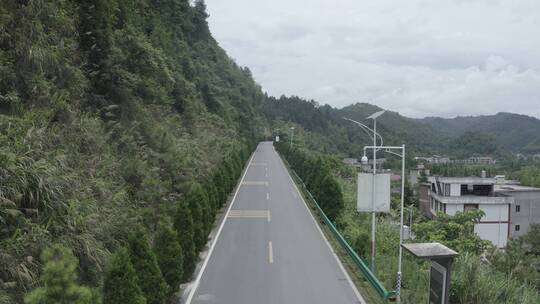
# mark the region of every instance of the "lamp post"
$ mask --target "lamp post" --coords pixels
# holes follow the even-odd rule
[[[376,244],[376,223],[375,200],[375,189],[376,165],[376,156],[377,148],[373,148],[373,171],[372,194],[372,212],[371,235],[371,260],[370,267],[372,272],[375,273],[375,266]],[[377,133],[376,128],[376,119],[380,116],[386,112],[383,110],[370,115],[367,119],[373,119],[373,130],[367,126],[361,123],[347,118],[343,118],[355,123],[361,127],[366,132],[370,131],[373,135],[373,147],[377,146],[377,137],[380,137],[381,147],[383,144],[383,140],[381,136]],[[364,152],[363,162],[364,160],[367,164],[367,157]]]
[[[295,128],[293,127],[290,128],[291,133],[290,144],[290,145],[291,150],[293,146],[293,142],[294,130]]]
[[[403,240],[404,209],[404,201],[405,179],[405,161],[406,155],[404,143],[402,146],[372,146],[368,146],[364,147],[364,155],[361,160],[367,162],[366,150],[371,148],[375,151],[379,149],[384,149],[384,152],[392,154],[402,158],[402,163],[401,191],[400,208],[400,237],[399,246],[398,263],[398,267],[396,283],[396,294],[397,302],[400,302],[401,279],[402,273],[402,256],[403,252],[402,248]],[[396,153],[391,150],[401,150],[401,153]]]

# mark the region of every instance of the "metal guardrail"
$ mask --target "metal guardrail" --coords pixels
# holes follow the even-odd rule
[[[301,184],[303,189],[316,208],[324,222],[329,228],[334,236],[342,247],[360,270],[364,277],[385,301],[395,297],[395,291],[388,291],[372,272],[368,266],[368,263],[358,256],[358,255],[341,234],[332,222],[326,215],[309,190],[303,181],[290,166],[287,160],[283,159],[295,177]]]

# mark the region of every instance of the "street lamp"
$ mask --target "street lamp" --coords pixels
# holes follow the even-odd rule
[[[290,128],[291,133],[290,144],[290,145],[291,150],[293,146],[293,142],[294,130],[295,128],[293,127]]]
[[[376,224],[375,201],[375,188],[376,166],[376,156],[377,148],[373,148],[373,171],[372,194],[372,210],[371,245],[371,262],[370,264],[372,273],[375,273],[375,263],[376,241]],[[373,119],[374,125],[373,129],[371,129],[366,125],[351,119],[343,118],[356,124],[361,127],[364,131],[370,135],[373,134],[373,146],[377,146],[377,137],[379,137],[381,146],[383,145],[383,141],[382,136],[379,135],[376,130],[376,119],[380,116],[386,111],[382,110],[375,113],[366,118]],[[362,163],[367,164],[368,160],[364,151],[364,155],[361,160]]]
[[[400,302],[401,279],[402,273],[402,257],[403,249],[402,251],[403,237],[404,211],[404,201],[405,179],[405,161],[406,155],[404,143],[402,146],[368,146],[364,147],[364,155],[362,158],[362,163],[364,160],[367,162],[366,149],[372,149],[375,151],[379,149],[384,149],[384,152],[392,154],[397,156],[402,159],[402,166],[401,189],[400,212],[400,239],[399,244],[398,267],[396,283],[396,292],[397,302]],[[396,153],[391,150],[401,150],[401,153]]]
[[[373,149],[373,167],[372,200],[372,231],[371,266],[372,273],[375,273],[375,250],[376,224],[375,226],[376,217],[374,205],[375,203],[375,187],[376,165],[376,152],[384,148],[384,152],[392,154],[402,158],[402,166],[400,214],[400,239],[399,246],[398,267],[396,283],[396,291],[397,301],[400,302],[401,279],[402,271],[402,254],[403,234],[404,208],[405,167],[405,145],[399,146],[384,146],[382,136],[376,132],[376,119],[385,112],[384,110],[375,113],[368,117],[368,119],[373,119],[373,129],[371,129],[367,126],[359,122],[347,118],[343,118],[355,123],[370,135],[373,134],[373,146],[368,146],[364,147],[364,152],[360,162],[363,164],[368,164],[368,158],[366,152],[367,149]],[[380,137],[380,145],[377,145],[376,137]],[[391,150],[401,150],[401,153],[394,152]]]

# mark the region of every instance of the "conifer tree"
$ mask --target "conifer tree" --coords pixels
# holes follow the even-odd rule
[[[213,177],[213,184],[215,185],[218,195],[217,193],[218,204],[218,208],[221,208],[226,202],[227,197],[227,193],[225,187],[225,179],[222,168],[219,168],[216,172]]]
[[[77,283],[78,280],[77,269],[78,262],[70,250],[60,245],[54,245],[43,252],[41,258],[44,263],[44,267],[41,279],[42,286],[37,288],[28,294],[23,301],[27,304],[91,304],[95,303],[91,290],[88,288],[79,286]]]
[[[169,290],[171,293],[175,291],[179,285],[183,277],[183,256],[182,249],[179,243],[179,238],[177,232],[173,230],[169,223],[161,222],[158,229],[155,241],[154,248],[158,264],[165,280],[169,286]]]
[[[214,219],[217,211],[220,208],[219,203],[219,196],[217,188],[211,179],[210,179],[205,183],[205,187],[207,191],[208,198],[209,204],[211,211],[212,219]]]
[[[182,282],[186,282],[188,280],[195,269],[197,258],[194,239],[194,225],[190,210],[185,202],[180,202],[178,205],[174,220],[174,227],[177,232],[179,243],[182,249],[183,255],[183,275]]]
[[[115,254],[110,257],[105,270],[103,292],[103,304],[123,304],[127,303],[136,304],[147,304],[146,300],[140,288],[137,284],[137,276],[134,268],[130,260],[129,251],[125,248],[119,248]]]
[[[208,198],[202,186],[198,183],[194,182],[191,186],[189,191],[186,196],[186,202],[191,212],[193,220],[194,226],[194,239],[197,251],[198,250],[202,249],[207,240],[207,236],[209,217]]]
[[[133,264],[137,274],[137,283],[145,296],[148,304],[161,304],[165,303],[167,292],[167,285],[159,268],[155,255],[150,248],[148,239],[146,234],[142,228],[138,228],[133,232],[131,233],[128,239],[128,245],[131,263]]]

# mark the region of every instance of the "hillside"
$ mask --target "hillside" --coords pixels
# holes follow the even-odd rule
[[[540,148],[537,143],[540,139],[540,120],[529,116],[510,113],[499,113],[495,115],[477,116],[458,117],[451,119],[447,119],[436,117],[428,117],[416,121],[428,124],[435,130],[453,137],[457,137],[469,131],[481,132],[493,136],[498,144],[502,147],[513,152],[532,153],[536,153],[540,152]]]
[[[209,32],[204,2],[197,0],[193,6],[186,0],[168,0],[164,1],[94,0],[80,1],[63,0],[59,1],[1,1],[0,14],[0,181],[0,303],[22,303],[23,295],[40,284],[39,277],[42,268],[40,254],[48,246],[58,243],[72,250],[79,261],[81,283],[93,287],[100,286],[109,256],[125,243],[129,232],[142,224],[152,240],[159,222],[167,223],[194,183],[225,180],[228,185],[257,138],[263,95],[247,69],[238,67],[218,45]]]
[[[452,119],[433,117],[418,119],[409,118],[392,111],[388,111],[378,119],[378,130],[385,139],[386,143],[396,145],[406,143],[412,152],[418,154],[440,154],[460,158],[478,155],[507,156],[508,152],[532,154],[540,152],[539,145],[540,139],[540,120],[529,116],[506,113],[500,113],[496,115],[472,117],[459,117]],[[382,109],[372,104],[362,103],[357,103],[340,109],[295,97],[282,97],[278,99],[271,97],[264,100],[264,111],[267,117],[273,120],[290,121],[297,124],[310,133],[312,143],[310,148],[322,151],[335,153],[345,156],[361,155],[361,146],[371,143],[366,134],[353,124],[344,120],[344,116],[372,126],[372,122],[365,119],[370,115]]]

